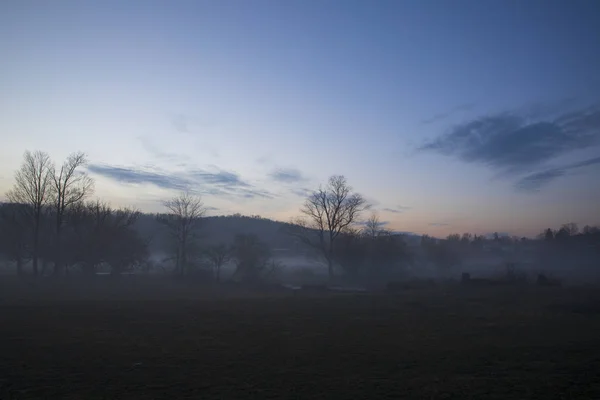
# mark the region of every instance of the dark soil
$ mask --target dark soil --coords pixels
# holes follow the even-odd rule
[[[195,287],[125,282],[87,283],[75,284],[43,283],[0,285],[0,399],[236,399],[240,398],[373,399],[398,398],[425,399],[600,399],[600,313],[588,311],[600,309],[594,289],[493,287],[489,288],[442,287],[411,289],[395,294],[366,295],[346,294],[293,295],[289,293],[256,294]]]

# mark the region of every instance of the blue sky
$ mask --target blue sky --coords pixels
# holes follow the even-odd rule
[[[217,0],[209,1],[52,1],[6,0],[0,3],[0,194],[9,189],[24,150],[46,150],[58,163],[72,151],[84,150],[90,157],[89,171],[96,179],[96,194],[114,205],[131,205],[148,212],[161,210],[161,201],[187,186],[199,191],[213,214],[240,212],[286,220],[297,213],[306,191],[315,188],[333,174],[344,174],[355,189],[365,195],[392,229],[439,235],[455,232],[507,232],[518,235],[534,235],[544,228],[569,222],[600,223],[600,74],[600,5],[596,0],[458,1]]]

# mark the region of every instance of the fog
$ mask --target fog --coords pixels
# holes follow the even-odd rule
[[[490,237],[467,233],[456,233],[443,238],[390,231],[365,196],[355,191],[344,175],[332,175],[326,183],[306,195],[297,217],[287,222],[276,221],[256,216],[235,215],[212,217],[205,216],[209,207],[200,195],[187,189],[163,201],[164,213],[146,214],[130,208],[115,208],[98,199],[90,200],[94,182],[83,168],[88,162],[85,153],[77,152],[70,155],[59,170],[47,153],[26,151],[20,169],[15,172],[15,185],[6,195],[11,202],[0,205],[0,256],[5,260],[1,271],[21,277],[84,278],[88,281],[101,276],[149,276],[215,286],[226,284],[257,288],[287,285],[333,287],[348,287],[376,290],[415,280],[446,282],[462,281],[513,284],[552,282],[563,284],[578,284],[598,281],[598,263],[600,259],[600,228],[587,225],[580,230],[578,224],[570,223],[553,229],[549,227],[536,238],[512,237],[495,233]]]
[[[62,234],[61,259],[65,266],[63,273],[55,267],[56,237],[51,229],[44,229],[40,239],[39,264],[37,273],[34,268],[26,214],[21,214],[22,209],[12,204],[4,204],[0,210],[3,216],[0,227],[2,233],[0,271],[3,276],[39,277],[48,278],[90,279],[104,275],[147,276],[171,282],[174,277],[203,286],[237,284],[258,287],[266,285],[286,285],[296,287],[307,285],[322,285],[379,290],[394,282],[429,281],[444,283],[458,283],[466,272],[474,279],[516,284],[534,284],[541,274],[564,285],[600,284],[600,233],[597,228],[588,226],[581,230],[574,224],[567,224],[554,230],[549,228],[534,239],[499,236],[489,238],[470,234],[454,235],[443,238],[392,233],[379,228],[374,232],[364,228],[343,232],[337,237],[332,258],[332,274],[328,274],[328,261],[319,248],[302,242],[291,229],[294,225],[261,218],[238,215],[206,218],[197,228],[198,234],[188,246],[185,266],[178,265],[176,243],[165,224],[161,223],[160,216],[134,213],[128,223],[119,225],[126,211],[105,208],[107,218],[95,230],[87,229],[82,221],[73,221],[72,233],[68,221]],[[44,216],[50,226],[52,219],[51,209]],[[98,204],[89,204],[89,210],[98,209]],[[90,227],[96,223],[90,211]]]

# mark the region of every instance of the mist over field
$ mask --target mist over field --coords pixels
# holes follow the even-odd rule
[[[102,0],[0,0],[0,399],[503,399],[600,399],[600,12],[599,0],[326,0]]]

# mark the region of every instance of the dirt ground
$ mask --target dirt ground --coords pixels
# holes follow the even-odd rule
[[[159,284],[143,285],[124,282],[85,285],[35,284],[0,284],[0,399],[239,399],[243,398],[370,399],[400,398],[423,399],[600,399],[600,297],[597,289],[536,288],[466,288],[459,286],[408,289],[395,295],[293,295],[289,293],[256,294],[205,290],[190,285],[159,289]]]

